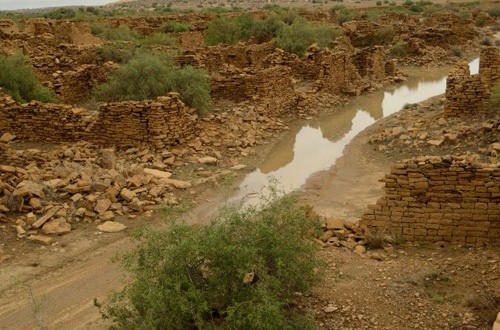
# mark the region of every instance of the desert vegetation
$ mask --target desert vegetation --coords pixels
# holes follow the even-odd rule
[[[249,329],[311,329],[315,327],[311,318],[297,312],[290,306],[298,292],[307,293],[320,279],[320,264],[314,256],[318,246],[312,240],[319,227],[319,219],[310,215],[307,208],[298,206],[294,196],[286,196],[263,204],[260,209],[250,208],[243,210],[227,209],[205,226],[191,226],[175,222],[167,232],[146,232],[138,236],[142,242],[138,248],[123,259],[125,267],[134,274],[134,282],[124,290],[114,294],[110,305],[102,309],[105,316],[112,318],[120,329],[200,328]]]
[[[93,94],[98,101],[108,101],[145,100],[164,95],[169,92],[176,92],[180,94],[182,100],[187,104],[197,109],[200,114],[207,111],[211,103],[210,88],[206,73],[203,70],[194,68],[189,66],[181,68],[173,64],[172,58],[166,55],[161,55],[153,53],[142,53],[134,56],[126,63],[120,67],[117,71],[111,74],[107,82],[94,88]]]
[[[36,100],[44,102],[50,102],[55,101],[55,96],[50,90],[42,85],[36,76],[27,58],[20,53],[17,53],[11,56],[0,55],[0,86],[3,92],[5,92],[13,97],[13,99],[19,102],[25,102],[33,100]]]

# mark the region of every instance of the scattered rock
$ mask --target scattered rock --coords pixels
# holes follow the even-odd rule
[[[112,221],[107,221],[102,224],[98,225],[97,228],[99,231],[109,233],[113,233],[125,230],[127,227],[121,223]]]
[[[144,173],[154,176],[154,177],[162,179],[163,178],[167,179],[171,177],[172,175],[172,173],[164,171],[153,169],[146,168],[142,171],[144,171]]]
[[[56,218],[58,219],[53,219],[45,223],[42,228],[42,233],[45,234],[62,234],[67,233],[71,231],[71,224],[68,223],[65,218]]]
[[[109,199],[105,198],[107,199],[102,199],[98,201],[94,209],[95,211],[101,215],[102,215],[109,209],[112,204],[112,203]]]
[[[342,221],[338,219],[327,219],[326,222],[326,229],[329,230],[340,230],[344,229],[344,225]]]
[[[32,225],[33,228],[38,228],[40,227],[58,212],[61,208],[60,206],[54,206],[43,216],[41,217],[34,223]]]
[[[0,138],[0,142],[5,142],[7,143],[13,141],[16,137],[16,136],[11,134],[7,132],[8,133],[4,133]]]
[[[51,242],[52,244],[53,239],[52,237],[43,235],[32,235],[34,236],[30,236],[29,239],[35,242],[42,243],[40,244],[49,245]]]
[[[198,161],[200,164],[215,165],[219,162],[218,161],[217,158],[212,157],[208,156],[204,157],[202,157],[198,159]]]
[[[120,192],[120,196],[128,202],[132,201],[135,197],[136,199],[136,193],[135,193],[130,190],[126,188],[123,188]]]

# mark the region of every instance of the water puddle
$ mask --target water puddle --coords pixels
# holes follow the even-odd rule
[[[280,141],[276,145],[272,151],[255,171],[247,175],[239,187],[239,191],[232,201],[249,201],[264,190],[271,180],[276,182],[277,188],[285,192],[291,192],[301,187],[312,174],[330,168],[342,155],[344,149],[354,137],[366,128],[382,118],[402,110],[405,104],[418,103],[444,93],[446,88],[446,75],[449,69],[426,69],[417,68],[407,70],[409,77],[406,84],[389,90],[376,92],[354,98],[340,112],[317,117],[302,126],[292,127],[287,135]],[[479,59],[474,59],[469,65],[472,75],[479,71]]]

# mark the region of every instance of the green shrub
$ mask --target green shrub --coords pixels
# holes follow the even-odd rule
[[[50,19],[60,20],[65,19],[70,19],[75,17],[76,15],[76,11],[70,8],[61,7],[56,9],[51,10],[43,15],[43,17]]]
[[[134,274],[133,282],[122,291],[112,295],[110,305],[101,309],[104,316],[115,320],[115,327],[121,329],[314,329],[312,320],[290,309],[296,292],[307,293],[319,279],[318,262],[315,258],[316,245],[311,239],[319,220],[308,216],[307,209],[297,206],[295,197],[288,197],[267,204],[259,211],[253,208],[243,211],[232,209],[224,211],[207,226],[191,226],[174,223],[167,232],[147,232],[142,235],[142,244],[123,259],[125,267]]]
[[[390,43],[393,39],[395,35],[395,30],[393,26],[391,25],[387,25],[389,26],[382,26],[375,29],[374,33],[371,38],[370,40],[370,44],[373,45],[385,45]]]
[[[500,17],[500,6],[497,6],[492,8],[487,11],[488,12],[490,16],[495,17]]]
[[[382,4],[382,0],[381,2],[380,0],[376,2],[377,7],[378,6],[381,6]]]
[[[106,83],[95,87],[93,93],[97,100],[102,101],[113,101],[140,100],[151,99],[159,96],[164,95],[168,92],[175,92],[179,93],[183,102],[195,108],[201,113],[205,112],[209,107],[211,100],[209,83],[206,74],[203,70],[197,69],[191,67],[179,68],[173,65],[170,57],[150,53],[146,52],[136,56],[127,63],[121,66],[118,70],[111,74]]]
[[[280,30],[276,39],[277,45],[288,52],[296,54],[299,56],[303,56],[306,49],[312,44],[317,43],[319,47],[331,47],[336,38],[342,34],[342,32],[334,27],[324,24],[320,24],[314,25],[303,19],[299,19],[289,26],[283,26],[281,30]]]
[[[0,55],[0,86],[5,93],[9,94],[12,98],[18,102],[25,102],[33,100],[36,100],[44,102],[54,102],[55,98],[54,94],[40,83],[34,73],[33,70],[26,57],[19,53],[12,56]]]
[[[98,49],[98,57],[101,62],[111,61],[122,64],[127,62],[134,57],[137,53],[138,47],[132,43],[126,42],[114,42],[116,43],[105,44]]]
[[[207,45],[226,44],[235,44],[240,41],[245,41],[254,38],[259,42],[263,42],[272,38],[276,35],[282,24],[275,16],[270,16],[264,20],[254,18],[250,15],[242,15],[235,18],[221,17],[216,19],[209,23],[205,31],[205,39]]]
[[[154,33],[144,36],[140,37],[137,41],[140,45],[147,47],[158,45],[171,46],[176,44],[176,40],[170,36],[162,33]]]
[[[408,53],[407,44],[401,41],[399,41],[392,46],[390,52],[393,56],[398,57],[403,57],[407,55]]]
[[[96,35],[106,40],[111,41],[124,41],[135,42],[143,36],[140,33],[131,29],[125,25],[121,25],[118,27],[111,27],[102,25],[93,24],[91,27],[91,32]]]
[[[188,22],[184,22],[168,21],[164,23],[161,26],[160,30],[165,33],[182,32],[189,32],[191,28],[191,24]]]

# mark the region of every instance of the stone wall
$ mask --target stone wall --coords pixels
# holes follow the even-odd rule
[[[155,100],[122,102],[103,104],[99,110],[99,115],[96,122],[92,128],[92,142],[102,145],[132,146],[139,145],[150,145],[157,148],[161,148],[172,145],[177,145],[195,137],[197,116],[194,110],[187,107],[181,102],[177,93],[169,93],[167,97],[159,97]]]
[[[390,174],[385,175],[385,196],[378,200],[375,205],[370,205],[361,220],[370,228],[396,236],[401,235],[411,241],[417,240],[428,241],[447,241],[471,243],[484,243],[497,241],[500,237],[500,164],[481,164],[465,157],[437,156],[431,157],[423,156],[392,167]]]
[[[497,47],[486,47],[481,50],[479,74],[487,87],[491,88],[500,77],[500,52]]]
[[[86,141],[106,146],[121,146],[119,147],[146,145],[159,148],[171,145],[176,145],[194,137],[196,130],[197,116],[194,110],[187,107],[180,100],[178,94],[171,93],[153,100],[130,102],[122,102],[103,104],[96,114],[85,109],[77,108],[68,105],[46,104],[34,101],[26,104],[18,104],[6,95],[0,95],[0,135],[7,132],[16,135],[20,140],[54,142],[67,142]]]
[[[0,19],[0,36],[10,36],[10,35],[19,33],[19,29],[17,25],[13,20],[7,19]]]
[[[472,115],[481,114],[489,110],[488,102],[491,94],[491,89],[494,84],[500,77],[500,53],[496,47],[486,47],[481,50],[479,74],[474,75],[470,75],[469,69],[467,65],[463,64],[455,68],[448,76],[445,96],[446,100],[443,113],[447,116],[466,115]]]
[[[254,70],[248,69],[244,70],[234,67],[230,67],[212,76],[211,84],[212,94],[213,98],[218,99],[230,100],[235,102],[258,101],[259,107],[264,108],[267,114],[271,114],[280,115],[288,112],[297,104],[297,95],[295,91],[292,76],[292,71],[289,67],[281,66],[274,66],[274,67],[258,70]]]

